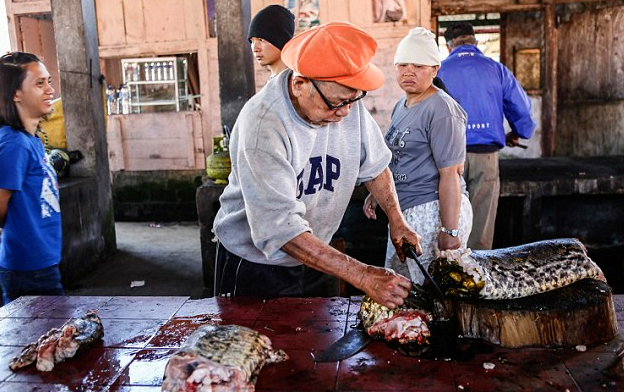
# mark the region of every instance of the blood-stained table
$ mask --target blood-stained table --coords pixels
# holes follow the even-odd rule
[[[624,391],[624,380],[605,376],[602,371],[617,359],[617,353],[624,348],[622,333],[611,341],[587,347],[586,352],[579,348],[537,348],[507,349],[485,343],[476,344],[471,356],[461,359],[409,357],[400,354],[382,342],[373,342],[355,356],[338,363],[314,363],[313,356],[339,338],[355,324],[360,298],[280,298],[267,300],[244,298],[210,298],[192,301],[186,297],[157,297],[56,296],[52,297],[23,297],[0,309],[0,392],[104,391],[143,392],[159,391],[165,366],[169,357],[198,326],[207,323],[237,324],[253,328],[271,338],[274,348],[286,350],[290,360],[263,367],[256,384],[256,391],[454,391],[555,391],[559,392]],[[88,309],[96,309],[103,321],[105,334],[103,341],[77,356],[55,366],[51,372],[39,372],[32,366],[12,373],[7,364],[25,345],[34,341],[51,328],[60,326],[72,317],[81,317]],[[624,295],[615,295],[614,299],[620,331],[624,325]]]

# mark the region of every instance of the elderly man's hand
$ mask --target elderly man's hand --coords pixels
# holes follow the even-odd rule
[[[405,263],[405,258],[404,249],[407,247],[413,247],[418,255],[422,255],[422,249],[420,244],[421,238],[416,232],[406,225],[402,225],[394,229],[391,226],[390,233],[391,240],[395,248],[398,256],[401,261]]]
[[[410,291],[412,286],[410,280],[404,276],[400,275],[389,269],[368,265],[361,278],[359,288],[363,291],[376,302],[389,308],[393,309],[403,304]]]

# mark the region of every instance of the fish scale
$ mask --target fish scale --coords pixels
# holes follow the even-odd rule
[[[238,325],[220,325],[206,324],[194,331],[177,352],[171,356],[166,366],[162,390],[169,392],[204,391],[239,391],[250,392],[254,390],[254,383],[260,371],[265,364],[283,361],[289,357],[283,350],[272,350],[270,338],[252,329]]]
[[[42,371],[50,371],[54,368],[55,364],[73,357],[81,350],[102,339],[104,335],[103,324],[96,310],[88,310],[82,318],[72,318],[59,328],[52,328],[39,338],[37,342],[31,343],[24,347],[18,356],[14,357],[9,364],[9,368],[14,371],[27,366],[36,362],[36,369]]]
[[[225,325],[221,326],[209,325],[205,325],[196,332],[199,332],[191,336],[183,346],[181,350],[193,350],[210,360],[224,365],[237,367],[243,371],[249,380],[252,378],[262,366],[264,361],[273,351],[263,335],[252,329],[236,325]]]
[[[577,239],[566,238],[560,239],[540,241],[524,245],[488,251],[459,252],[455,251],[446,252],[446,258],[438,258],[431,263],[430,272],[448,294],[487,299],[510,299],[524,297],[556,289],[586,278],[606,280],[602,271],[587,255],[585,246]],[[461,281],[449,278],[451,272],[462,277]]]

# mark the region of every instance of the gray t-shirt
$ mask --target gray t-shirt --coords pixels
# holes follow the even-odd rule
[[[406,97],[398,101],[393,110],[390,127],[385,137],[388,147],[393,151],[390,166],[394,179],[400,204],[402,210],[423,204],[431,201],[438,200],[439,168],[449,167],[464,162],[466,151],[465,133],[467,118],[466,113],[456,101],[443,91],[439,91],[421,102],[409,108],[405,107]],[[459,175],[462,192],[467,195],[465,181]]]
[[[288,84],[291,71],[286,71],[271,80],[253,97],[244,106],[233,129],[230,144],[232,168],[228,183],[220,199],[221,206],[215,218],[214,231],[222,245],[231,252],[252,262],[293,267],[302,264],[279,248],[303,232],[311,232],[328,244],[339,226],[356,184],[374,179],[388,166],[391,156],[378,126],[360,100],[353,105],[348,115],[339,122],[323,126],[311,125],[297,114],[289,97]]]

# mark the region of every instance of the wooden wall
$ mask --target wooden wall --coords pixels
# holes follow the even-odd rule
[[[61,97],[61,88],[60,77],[56,52],[56,46],[54,36],[54,31],[51,18],[47,17],[19,16],[19,23],[20,27],[19,36],[19,49],[23,51],[33,53],[38,55],[46,66],[52,78],[55,91],[54,98]]]
[[[207,39],[206,14],[203,1],[188,0],[96,0],[100,53],[100,57],[127,57],[139,55],[148,56],[171,52],[197,51],[201,43]]]
[[[502,48],[501,59],[505,59],[504,64],[511,70],[522,84],[522,73],[528,73],[529,64],[519,60],[523,50],[537,50],[539,58],[537,63],[540,88],[528,88],[523,84],[532,102],[532,115],[536,122],[537,126],[531,138],[521,143],[528,145],[528,149],[512,148],[504,147],[501,151],[501,157],[510,158],[537,158],[542,156],[541,140],[542,136],[542,97],[544,89],[544,79],[545,61],[543,41],[544,33],[544,13],[540,11],[529,11],[525,12],[514,12],[503,14],[503,20],[504,48]],[[507,125],[507,131],[511,130]]]
[[[107,142],[109,149],[109,162],[111,171],[131,170],[161,170],[165,167],[169,170],[190,170],[203,167],[205,158],[202,147],[201,116],[199,112],[184,111],[178,112],[158,113],[158,115],[118,115],[109,117],[107,133]]]
[[[373,61],[384,73],[386,77],[386,82],[380,89],[370,92],[364,102],[384,133],[389,126],[391,110],[396,102],[403,94],[395,81],[394,58],[396,48],[401,39],[408,33],[409,29],[419,26],[431,28],[431,2],[427,0],[405,0],[407,15],[407,21],[401,22],[373,23],[372,0],[319,0],[319,18],[321,23],[346,20],[365,30],[378,41],[378,51]],[[284,1],[274,0],[251,0],[251,13],[252,17],[261,9],[267,5],[272,4],[284,5]],[[256,87],[258,91],[267,81],[269,74],[267,70],[255,63],[255,73]]]
[[[555,155],[578,156],[624,154],[624,79],[623,75],[624,31],[624,0],[614,0],[574,2],[570,0],[551,0],[555,4],[558,53],[557,80],[557,126],[555,132]],[[219,109],[217,40],[208,36],[205,0],[96,0],[101,57],[111,59],[126,57],[197,52],[202,94],[202,142],[200,148],[209,153],[212,148],[212,137],[221,133]],[[537,44],[543,49],[544,26],[531,17],[540,14],[551,1],[541,0],[491,0],[469,1],[441,0],[406,0],[408,15],[407,21],[398,23],[373,23],[371,2],[367,0],[319,0],[320,21],[348,20],[363,28],[377,39],[380,48],[373,62],[386,73],[386,85],[368,95],[365,102],[383,131],[388,127],[391,108],[402,93],[394,81],[393,58],[397,44],[410,28],[417,26],[431,27],[431,15],[476,12],[511,12],[511,21],[507,25],[507,65],[513,69],[513,52],[516,48]],[[12,48],[35,48],[37,42],[22,39],[17,15],[50,13],[49,0],[6,0]],[[267,4],[285,4],[280,0],[250,0],[252,16]],[[41,29],[41,37],[50,37],[41,21],[25,20],[23,30]],[[256,64],[256,86],[260,89],[267,80],[268,72]],[[52,46],[49,42],[41,45],[41,51]],[[49,62],[50,54],[39,53]]]
[[[143,57],[197,53],[199,80],[201,96],[201,112],[194,113],[192,124],[198,121],[201,126],[188,130],[181,129],[186,125],[186,115],[150,114],[135,117],[153,117],[148,119],[131,118],[127,116],[122,119],[111,117],[108,128],[116,133],[109,135],[109,142],[116,146],[124,145],[131,147],[123,150],[126,156],[120,160],[119,151],[112,151],[112,155],[117,157],[111,164],[112,171],[121,168],[128,170],[159,170],[204,169],[204,156],[212,152],[212,137],[221,133],[219,109],[218,66],[216,39],[209,37],[205,1],[193,0],[96,0],[100,56],[102,60],[104,74],[108,73],[111,80],[119,80],[119,67],[110,66],[122,58]],[[156,132],[140,135],[142,131],[135,126],[150,126]],[[188,139],[187,131],[199,133]],[[150,156],[159,156],[153,161],[146,160]],[[162,149],[168,150],[166,155],[160,154]],[[188,145],[194,146],[189,150]]]
[[[54,98],[61,97],[61,90],[60,75],[58,69],[58,62],[56,54],[56,47],[50,11],[51,11],[49,1],[44,2],[40,1],[26,0],[5,0],[5,4],[7,12],[9,34],[12,50],[16,50],[28,52],[35,54],[43,61],[51,75],[53,80],[53,86],[55,90]]]
[[[433,14],[438,15],[464,14],[469,13],[498,12],[522,12],[532,10],[539,10],[543,3],[550,3],[558,0],[469,0],[431,0],[431,9]]]
[[[558,40],[559,52],[559,65],[557,70],[559,82],[558,97],[558,119],[555,151],[558,156],[624,155],[624,0],[602,3],[586,4],[582,7],[576,6],[568,6],[559,10]]]
[[[372,0],[318,0],[320,20],[323,23],[331,21],[348,21],[366,30],[372,27],[379,27],[376,25],[392,25],[392,23],[373,23],[373,13]],[[431,7],[431,0],[405,0],[407,12],[407,24],[426,27],[430,27]],[[252,17],[261,9],[268,5],[273,4],[284,5],[284,1],[276,0],[251,0],[250,3]]]
[[[20,34],[19,15],[24,15],[51,14],[51,9],[50,0],[5,0],[4,2],[6,7],[11,48],[14,50],[20,49],[21,42],[22,38]]]
[[[212,137],[221,133],[219,110],[214,110],[219,107],[218,66],[216,39],[208,37],[205,4],[204,0],[95,0],[102,74],[109,76],[106,81],[121,81],[119,66],[106,68],[106,64],[115,64],[122,58],[197,53],[200,79],[201,101],[201,112],[162,113],[145,116],[110,116],[108,142],[112,170],[166,170],[203,169],[206,152],[212,152]],[[53,28],[50,18],[51,8],[49,0],[7,0],[6,4],[12,47],[21,50],[31,51],[44,58],[53,76],[57,68],[56,51]]]
[[[621,38],[624,33],[624,0],[587,0],[583,1],[563,0],[492,0],[472,1],[432,0],[432,14],[439,15],[480,12],[498,12],[507,13],[506,36],[506,48],[507,65],[512,69],[514,49],[535,40],[542,52],[542,98],[544,113],[552,114],[541,119],[554,117],[556,121],[541,124],[544,129],[542,148],[548,147],[556,156],[586,156],[619,155],[624,153],[624,63],[624,42]],[[549,67],[548,59],[554,57],[556,66],[553,73]],[[555,54],[549,50],[547,42],[552,42],[558,49]],[[543,17],[542,25],[538,26],[537,21]],[[552,19],[546,18],[545,13],[551,15]]]

